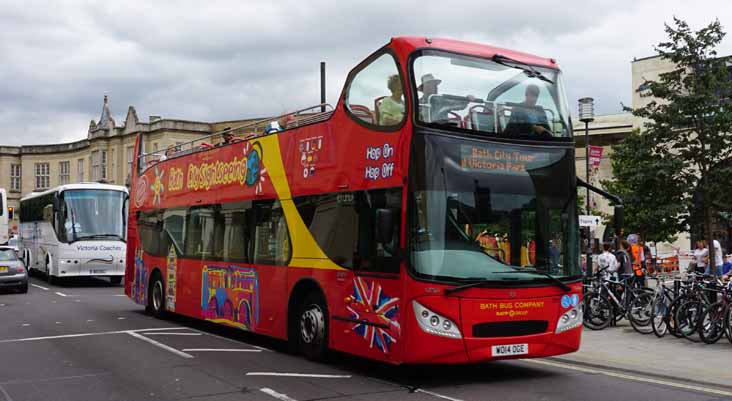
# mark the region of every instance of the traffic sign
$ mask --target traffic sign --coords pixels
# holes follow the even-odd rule
[[[600,223],[601,222],[601,218],[600,216],[588,215],[580,215],[579,218],[579,223],[580,227],[588,227],[593,228],[597,227]]]

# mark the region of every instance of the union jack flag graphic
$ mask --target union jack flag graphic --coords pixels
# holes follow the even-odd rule
[[[352,327],[353,331],[365,339],[371,349],[375,346],[384,353],[389,353],[391,345],[396,342],[400,332],[400,327],[398,322],[399,314],[399,298],[391,298],[383,292],[380,284],[376,282],[369,283],[359,277],[354,279],[354,290],[352,302],[346,306],[350,313],[352,318],[370,323],[359,323]]]

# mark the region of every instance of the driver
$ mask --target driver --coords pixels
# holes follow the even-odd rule
[[[525,94],[525,98],[524,102],[520,103],[513,107],[510,119],[505,131],[508,134],[520,134],[529,132],[541,135],[547,135],[552,133],[548,129],[548,123],[546,115],[542,107],[536,105],[540,90],[536,84],[531,84],[526,87]]]

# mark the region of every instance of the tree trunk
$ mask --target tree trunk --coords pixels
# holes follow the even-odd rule
[[[716,265],[716,259],[713,234],[712,229],[712,222],[709,198],[708,194],[707,178],[706,174],[703,174],[702,179],[702,184],[704,188],[702,192],[703,194],[703,200],[702,205],[704,216],[704,229],[709,251],[708,255],[709,261],[709,271],[715,278],[717,274]]]

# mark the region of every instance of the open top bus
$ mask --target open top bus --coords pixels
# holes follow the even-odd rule
[[[287,340],[310,358],[320,358],[328,348],[391,363],[464,363],[506,358],[543,357],[576,351],[580,344],[582,319],[574,144],[561,73],[554,60],[503,49],[452,40],[400,36],[372,54],[351,71],[335,108],[323,105],[237,127],[155,154],[142,153],[143,138],[138,137],[131,186],[125,292],[155,315],[173,312]]]

